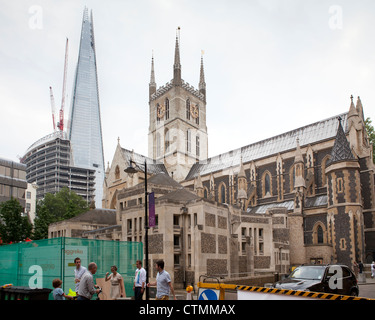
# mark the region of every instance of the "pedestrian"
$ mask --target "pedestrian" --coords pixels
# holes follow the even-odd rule
[[[174,290],[171,282],[171,278],[168,272],[164,270],[164,261],[162,260],[158,260],[155,265],[156,269],[158,272],[156,278],[156,282],[150,283],[147,284],[148,287],[153,286],[157,286],[156,300],[169,300],[169,295],[171,290],[175,301],[177,299],[176,298]]]
[[[374,260],[371,264],[371,278],[374,278],[375,274],[375,264]]]
[[[358,278],[359,268],[359,266],[357,262],[355,260],[353,263],[353,270],[355,274],[356,278]]]
[[[97,271],[97,267],[96,263],[92,262],[88,265],[88,270],[84,273],[80,280],[80,282],[78,292],[78,296],[77,300],[91,300],[92,296],[96,293],[100,293],[100,290],[98,286],[94,284],[93,276],[96,272]]]
[[[74,259],[74,264],[75,262],[76,268],[74,269],[75,281],[75,291],[78,295],[79,282],[80,283],[81,278],[83,275],[87,270],[87,268],[83,266],[81,266],[81,259],[78,257]]]
[[[105,281],[111,281],[110,296],[111,300],[115,300],[118,298],[123,297],[126,295],[124,294],[125,290],[124,291],[123,277],[117,272],[117,268],[114,264],[111,268],[111,272],[110,276],[108,271],[105,276]]]
[[[144,268],[142,267],[142,263],[141,259],[136,261],[136,266],[137,268],[135,272],[135,276],[134,283],[133,287],[135,300],[142,300],[143,295],[146,284],[146,272]]]
[[[359,274],[362,274],[363,272],[364,266],[362,262],[363,261],[359,261],[358,266],[359,270]]]
[[[73,299],[73,297],[65,294],[61,288],[62,282],[61,280],[57,278],[58,279],[54,279],[52,283],[54,290],[53,289],[53,294],[54,300],[65,300],[66,298],[69,299]]]

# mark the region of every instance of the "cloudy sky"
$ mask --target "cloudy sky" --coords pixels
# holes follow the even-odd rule
[[[348,111],[350,103],[350,95],[361,96],[366,117],[375,118],[375,2],[371,0],[346,1],[334,0],[110,0],[64,0],[0,0],[0,157],[17,161],[32,143],[53,131],[49,87],[52,85],[57,106],[61,103],[65,42],[69,37],[69,59],[65,119],[69,114],[72,86],[78,51],[84,5],[93,10],[105,160],[111,162],[119,136],[122,147],[147,155],[148,113],[148,88],[152,51],[154,51],[156,82],[159,87],[172,79],[175,37],[177,27],[181,27],[181,59],[183,79],[198,89],[201,50],[203,50],[207,88],[207,123],[209,138],[209,157]]]

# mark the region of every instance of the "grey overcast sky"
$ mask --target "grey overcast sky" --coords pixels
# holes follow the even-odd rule
[[[361,97],[366,117],[375,118],[375,1],[371,0],[186,0],[64,0],[0,0],[0,157],[18,161],[32,143],[53,131],[52,125],[49,86],[53,87],[57,108],[61,102],[65,41],[69,37],[69,60],[65,119],[69,114],[72,86],[78,51],[84,5],[93,10],[105,160],[111,162],[119,137],[121,146],[147,156],[148,112],[148,90],[152,51],[154,52],[156,82],[159,87],[172,79],[176,29],[180,26],[182,78],[198,89],[201,50],[204,50],[204,60],[207,89],[207,123],[209,138],[209,157],[348,111],[352,94]]]

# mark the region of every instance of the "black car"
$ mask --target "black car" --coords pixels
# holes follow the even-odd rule
[[[283,280],[279,281],[274,284],[274,288],[284,289],[304,291],[308,291],[329,293],[343,295],[358,296],[359,292],[359,289],[355,275],[347,266],[343,265],[302,265],[293,270],[293,271],[288,277]]]

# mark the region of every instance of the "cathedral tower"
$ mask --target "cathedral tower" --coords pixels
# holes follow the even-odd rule
[[[199,90],[197,90],[182,79],[181,74],[181,66],[180,57],[179,38],[176,37],[173,71],[173,79],[165,85],[157,89],[155,80],[154,57],[152,58],[151,73],[151,77],[149,87],[149,124],[148,144],[149,148],[148,153],[149,157],[159,161],[163,162],[168,172],[176,181],[183,181],[194,163],[208,158],[208,148],[206,118],[206,86],[204,76],[203,56],[201,59],[200,72]]]

